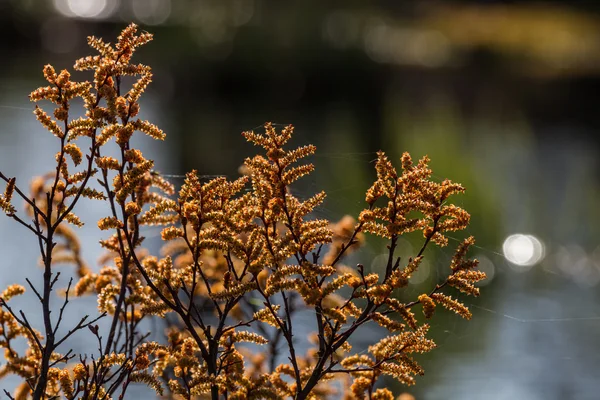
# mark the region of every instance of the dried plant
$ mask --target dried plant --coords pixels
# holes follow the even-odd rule
[[[436,344],[426,336],[430,326],[418,322],[413,310],[420,305],[425,318],[431,318],[438,304],[470,320],[471,312],[460,302],[441,291],[449,286],[471,295],[480,294],[474,283],[486,277],[465,254],[474,239],[468,238],[457,248],[445,280],[411,302],[401,302],[393,296],[408,285],[411,275],[418,269],[429,244],[447,246],[446,232],[467,228],[469,213],[447,202],[450,195],[465,191],[461,185],[445,180],[439,184],[432,180],[426,156],[414,165],[408,153],[403,154],[399,173],[382,151],[377,154],[375,183],[366,191],[366,207],[355,220],[348,216],[336,223],[311,217],[311,212],[325,200],[324,191],[302,201],[288,187],[314,168],[300,161],[317,150],[311,145],[289,150],[285,146],[293,134],[292,125],[278,131],[267,122],[263,133],[243,132],[248,141],[263,148],[264,153],[245,160],[240,178],[233,181],[220,177],[206,182],[194,171],[188,173],[176,199],[174,187],[153,170],[154,163],[131,145],[131,136],[138,131],[161,141],[166,135],[152,123],[138,118],[140,97],[153,77],[149,66],[130,63],[135,50],[153,38],[132,24],[122,32],[114,46],[92,36],[87,43],[100,54],[77,60],[74,69],[94,72],[93,82],[74,82],[66,70],[57,73],[49,64],[42,70],[49,85],[31,92],[31,101],[47,101],[56,105],[52,116],[36,105],[34,113],[41,124],[59,140],[55,171],[33,181],[29,196],[10,178],[0,173],[7,184],[0,205],[6,214],[37,237],[43,268],[43,287],[37,287],[25,280],[43,308],[43,323],[39,327],[9,304],[12,297],[23,294],[25,287],[11,284],[0,296],[0,345],[6,350],[0,377],[16,373],[23,381],[9,399],[123,399],[131,383],[143,383],[165,398],[251,399],[256,398],[351,398],[394,399],[390,390],[375,385],[384,374],[410,386],[423,371],[412,355],[431,351]],[[106,251],[99,270],[91,269],[82,258],[80,244],[72,228],[83,224],[74,212],[82,196],[109,204],[110,214],[97,223],[109,236],[99,243]],[[343,264],[344,257],[359,247],[369,233],[389,240],[387,265],[381,273],[370,273],[360,264],[353,268]],[[58,332],[72,297],[90,294],[98,298],[98,313]],[[372,344],[366,352],[353,352],[348,339],[370,322],[389,330],[389,336]],[[395,255],[400,236],[421,230],[425,241],[415,257],[403,261]],[[165,244],[158,257],[143,247],[142,225],[162,225]],[[168,317],[171,322],[163,342],[149,341],[139,324],[147,319]],[[73,263],[78,281],[68,282],[60,307],[54,308],[59,277],[55,264]],[[98,350],[81,355],[69,350],[69,339],[77,333],[92,335]],[[307,344],[297,340],[299,309],[312,314],[315,333]],[[69,116],[74,98],[83,98],[85,117],[74,119]],[[21,216],[13,204],[15,196],[25,200],[27,217]],[[21,337],[29,344],[23,353],[13,344]],[[113,137],[118,157],[105,155]],[[122,82],[125,76],[137,78],[127,92]],[[95,323],[102,318],[108,321],[106,332]]]

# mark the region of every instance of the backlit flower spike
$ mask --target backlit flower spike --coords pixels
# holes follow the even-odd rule
[[[57,121],[65,122],[67,121],[69,116],[68,111],[69,111],[69,107],[68,103],[64,102],[60,106],[56,107],[54,111],[54,117],[55,117]],[[79,94],[76,93],[72,93],[73,97]],[[69,99],[71,98],[67,99],[65,100],[71,100]]]
[[[294,130],[294,126],[290,124],[291,125],[288,125],[283,128],[278,136],[278,143],[280,147],[287,143],[291,138],[293,134]]]
[[[448,179],[445,179],[439,184],[437,194],[440,203],[442,203],[450,196],[457,193],[464,193],[465,189],[461,184],[455,183]]]
[[[417,321],[414,315],[410,310],[411,309],[406,308],[404,304],[394,298],[389,297],[385,299],[385,303],[393,310],[399,314],[399,315],[407,324],[410,327],[414,330],[417,329]]]
[[[266,122],[264,126],[265,130],[265,134],[270,140],[272,150],[280,149],[291,137],[291,135],[293,132],[293,126],[287,126],[278,134],[276,128],[270,122]],[[280,158],[279,157],[282,153],[277,152],[272,155],[276,158]],[[271,157],[271,155],[268,156]]]
[[[111,124],[102,129],[96,140],[99,145],[103,145],[109,141],[112,137],[116,136],[119,131],[120,130],[124,128],[122,125],[118,124]]]
[[[193,170],[187,173],[182,186],[179,192],[179,201],[183,202],[194,199],[198,199],[201,192],[201,183],[198,174],[197,170]]]
[[[317,245],[330,243],[332,240],[333,233],[329,227],[329,220],[312,220],[303,222],[298,232],[300,235],[299,239],[300,251],[302,254],[306,254],[315,249]]]
[[[289,185],[304,176],[314,171],[314,164],[305,164],[307,165],[302,165],[288,169],[286,169],[282,176],[281,181],[284,185]]]
[[[145,159],[142,152],[138,149],[132,148],[134,149],[129,149],[124,151],[123,156],[124,154],[124,161],[137,164],[143,163],[143,162],[147,160]]]
[[[16,179],[15,177],[9,179],[4,191],[3,196],[4,200],[8,202],[10,202],[12,198],[14,192]]]
[[[350,369],[362,366],[368,367],[372,367],[376,364],[369,355],[365,354],[354,354],[344,358],[340,363],[344,368]]]
[[[98,38],[94,36],[88,36],[87,41],[88,45],[99,52],[102,57],[108,59],[114,60],[116,58],[115,51],[114,47],[109,43],[105,43],[102,38]]]
[[[176,222],[179,218],[179,215],[174,216],[173,221],[169,219],[164,219],[165,213],[172,212],[176,213],[179,209],[176,202],[170,199],[165,199],[160,202],[142,214],[138,219],[138,223],[145,225],[164,225]]]
[[[54,85],[56,81],[57,75],[53,66],[49,64],[47,64],[46,66],[45,64],[43,71],[44,77],[50,84]]]
[[[428,239],[433,243],[441,247],[444,247],[448,245],[448,238],[441,233],[437,231],[434,230],[433,227],[429,226],[423,230],[423,236],[427,239]]]
[[[257,344],[262,345],[269,343],[267,339],[260,335],[253,332],[243,331],[229,331],[232,333],[227,337],[223,337],[223,342],[227,341],[228,343],[232,344],[238,342],[245,342]]]
[[[118,53],[117,53],[121,62],[128,63],[130,59],[135,48],[135,35],[137,32],[138,27],[135,23],[131,23],[121,32],[117,39],[117,42],[115,46]]]
[[[83,57],[79,59],[74,63],[73,68],[77,71],[95,70],[103,61],[103,57],[99,55],[95,56],[89,56]]]
[[[413,375],[417,375],[409,368],[402,363],[385,362],[380,365],[378,369],[383,375],[388,375],[402,384],[407,386],[411,386],[416,383],[415,379]]]
[[[94,129],[99,127],[99,123],[90,118],[80,118],[69,121],[68,126],[69,131],[67,139],[69,142],[74,140],[81,136],[91,136]]]
[[[37,89],[30,93],[29,97],[30,101],[35,102],[43,100],[47,100],[53,102],[51,103],[59,104],[59,88],[55,86],[50,86],[46,87],[41,87]]]
[[[396,181],[398,177],[396,170],[383,151],[378,151],[376,156],[378,156],[375,167],[377,174],[377,180],[369,190],[367,193],[367,201],[370,205],[379,197],[384,195],[390,199],[394,198],[396,194]]]
[[[138,36],[136,36],[137,31],[139,27],[134,23],[130,23],[120,34],[117,39],[116,48],[120,50],[126,49],[128,47],[136,47],[144,44],[152,40],[153,36],[152,34],[145,32]]]
[[[404,152],[402,155],[401,160],[402,169],[406,171],[410,171],[412,168],[413,164],[412,159],[409,153],[408,152]]]
[[[114,61],[103,59],[97,67],[93,68],[94,74],[94,78],[93,83],[94,87],[98,93],[100,93],[104,85],[111,86],[115,83],[112,77],[116,72],[115,69]],[[96,118],[101,117],[96,109]],[[97,108],[100,109],[100,107]]]
[[[402,175],[409,177],[408,181],[420,181],[418,180],[424,181],[425,184],[430,183],[426,181],[431,178],[432,170],[428,166],[430,159],[426,154],[418,161],[417,165],[412,167]],[[432,188],[437,186],[433,185],[429,187]]]
[[[437,188],[437,184],[430,181],[430,179],[432,172],[428,167],[429,158],[425,155],[418,163],[417,165],[403,170],[398,182],[401,187],[403,192],[421,193],[422,196],[429,200],[434,199],[435,197],[435,189]]]
[[[463,209],[451,204],[452,205],[442,206],[439,214],[442,218],[438,224],[438,228],[440,232],[451,231],[457,231],[465,229],[468,225],[470,221],[470,214]]]
[[[480,293],[479,288],[475,287],[469,280],[462,278],[459,274],[455,274],[450,276],[447,281],[449,286],[451,286],[457,289],[463,293],[474,296],[479,296]]]
[[[477,270],[472,270],[478,265],[479,261],[477,260],[468,260],[468,265],[462,270],[455,272],[454,276],[458,278],[463,279],[471,284],[478,282],[487,278],[485,272]]]
[[[69,399],[74,399],[74,384],[69,371],[65,369],[60,371],[59,378],[60,386],[65,396]]]
[[[127,94],[126,97],[130,104],[135,104],[139,99],[146,89],[148,85],[152,82],[152,74],[149,68],[145,70],[141,68],[139,72],[142,75],[140,79],[135,82],[130,90]]]
[[[67,88],[70,82],[70,74],[67,69],[63,69],[58,75],[55,81],[55,85],[59,87],[60,88]]]
[[[253,190],[263,207],[266,207],[271,198],[278,197],[282,187],[276,187],[274,183],[277,181],[276,174],[277,176],[276,167],[271,164],[263,156],[255,156],[254,158],[245,160],[245,164],[249,171]]]
[[[430,326],[423,324],[414,331],[405,331],[382,339],[376,344],[369,346],[369,352],[378,360],[383,361],[397,356],[403,353],[423,353],[431,351],[435,347],[435,343],[432,340],[425,338]]]
[[[393,392],[386,388],[378,388],[380,389],[376,389],[371,397],[372,400],[394,400],[395,396],[394,398]]]
[[[115,140],[117,144],[123,147],[125,147],[127,143],[128,143],[132,136],[135,131],[135,127],[133,123],[129,122],[126,125],[116,130],[115,135],[116,140]]]
[[[65,220],[69,223],[73,225],[78,227],[82,227],[84,224],[80,219],[78,216],[71,212],[69,212],[69,213],[65,215]]]
[[[388,283],[394,289],[402,288],[408,285],[409,280],[412,275],[418,268],[423,257],[424,256],[420,256],[413,259],[409,259],[408,265],[403,269],[397,269],[391,273]]]
[[[148,372],[144,371],[133,371],[130,375],[130,381],[136,383],[144,383],[155,391],[158,396],[163,396],[164,390],[160,381],[156,376]]]
[[[164,228],[161,232],[161,237],[163,241],[168,241],[184,237],[184,233],[182,229],[180,228],[175,227],[171,226],[171,227]]]
[[[462,303],[451,297],[451,296],[440,293],[435,293],[431,295],[431,299],[440,304],[444,307],[460,316],[465,319],[470,320],[472,315],[468,308]]]
[[[63,103],[77,97],[81,97],[85,100],[92,96],[91,91],[92,87],[89,82],[68,82],[62,89],[61,100]],[[64,117],[66,110],[64,110],[63,114],[63,118],[57,118],[62,120],[66,120]],[[57,113],[55,111],[55,116]]]
[[[17,284],[13,284],[9,286],[0,294],[0,299],[1,299],[6,302],[7,302],[12,298],[16,296],[23,295],[21,294],[25,293],[25,288],[22,286]]]
[[[76,145],[72,143],[67,143],[63,148],[64,153],[68,154],[71,158],[76,167],[77,166],[81,163],[83,155],[81,149]]]
[[[246,139],[247,141],[251,142],[255,145],[262,146],[265,150],[269,150],[274,147],[277,147],[272,143],[272,139],[267,136],[255,133],[254,131],[245,131],[241,133]]]
[[[272,160],[277,160],[285,156],[285,152],[281,149],[283,145],[287,143],[293,133],[293,127],[290,125],[287,126],[278,133],[272,123],[268,122],[264,124],[265,134],[257,134],[251,131],[242,132],[242,135],[249,141],[264,148],[267,152],[268,157]]]
[[[331,281],[321,290],[321,294],[322,298],[324,298],[345,286],[354,278],[354,275],[350,273],[346,273],[336,277]]]
[[[11,203],[12,196],[14,191],[15,187],[16,178],[12,177],[8,182],[3,195],[0,196],[0,207],[6,214],[11,215],[16,213],[16,209]]]
[[[234,196],[241,192],[246,186],[250,178],[246,176],[242,176],[233,181],[229,181],[225,180],[222,186],[223,187],[223,191],[221,195],[222,199],[230,200]],[[249,196],[248,199],[249,201]]]
[[[422,304],[423,308],[423,313],[426,319],[430,319],[433,315],[434,314],[436,305],[432,298],[425,294],[421,294],[418,298],[419,302]]]
[[[375,166],[377,174],[377,178],[381,180],[390,179],[394,180],[398,178],[397,172],[393,165],[384,152],[380,150],[376,153],[378,157]],[[389,193],[390,196],[393,196],[393,193]]]
[[[153,168],[154,164],[152,160],[145,160],[127,171],[123,178],[122,186],[117,189],[115,198],[119,204],[124,204],[127,197],[131,195],[135,191],[138,184],[141,180],[145,178],[145,174],[149,172]]]
[[[62,128],[58,126],[58,125],[46,112],[36,105],[34,112],[35,116],[42,125],[45,128],[49,131],[55,136],[59,138],[64,138],[64,133]]]
[[[115,229],[119,229],[123,227],[123,223],[116,218],[114,217],[107,217],[100,219],[98,222],[98,228],[101,230]]]
[[[402,322],[395,321],[379,312],[372,313],[372,319],[378,324],[382,327],[387,329],[391,332],[396,332],[405,330],[405,326]]]
[[[467,269],[466,266],[470,266],[470,264],[465,264],[465,261],[469,261],[465,257],[470,247],[474,245],[475,241],[474,236],[470,236],[464,240],[457,248],[451,262],[450,267],[454,272],[464,269]]]
[[[296,162],[301,159],[314,154],[316,150],[316,146],[312,145],[305,145],[289,151],[285,152],[285,155],[278,160],[279,164],[282,168],[285,168],[291,164]]]
[[[153,34],[150,33],[145,31],[133,38],[133,40],[132,44],[134,48],[137,48],[146,44],[152,40],[153,40]]]

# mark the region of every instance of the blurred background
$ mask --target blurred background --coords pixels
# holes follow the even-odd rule
[[[296,126],[296,144],[314,143],[319,149],[313,160],[318,170],[295,189],[304,197],[324,188],[330,196],[318,213],[333,220],[364,208],[364,193],[374,179],[373,158],[380,147],[395,161],[407,150],[416,159],[429,154],[436,179],[448,178],[466,185],[467,193],[453,200],[473,215],[469,231],[454,235],[448,248],[429,249],[429,260],[415,276],[405,296],[413,298],[432,286],[444,273],[456,245],[465,235],[475,235],[478,247],[472,250],[489,276],[479,299],[465,299],[475,316],[470,323],[442,312],[433,321],[431,332],[440,349],[420,358],[427,373],[411,389],[384,381],[396,393],[409,392],[419,399],[598,399],[600,312],[600,181],[598,159],[600,148],[598,97],[600,86],[600,1],[405,1],[283,2],[260,0],[0,0],[0,170],[22,183],[51,169],[56,144],[35,120],[26,95],[44,83],[41,70],[45,63],[70,70],[75,59],[92,53],[84,39],[91,34],[111,40],[132,20],[154,34],[156,40],[136,53],[137,61],[153,66],[155,79],[142,101],[143,116],[166,130],[167,143],[140,142],[145,155],[155,159],[157,171],[177,175],[194,168],[202,174],[235,176],[243,159],[256,151],[239,136],[243,130],[259,129],[265,121]],[[21,251],[35,247],[33,238],[6,218],[0,218],[3,257],[0,286],[21,282],[35,272],[36,254]],[[87,207],[82,235],[90,262],[97,258],[95,221],[107,213],[98,205]],[[370,240],[358,259],[376,272],[384,261],[385,243]],[[413,255],[422,240],[418,234],[403,241],[399,253]],[[354,344],[365,347],[381,331],[364,331]],[[37,303],[22,303],[27,312],[40,317]],[[81,73],[75,79],[90,79]]]

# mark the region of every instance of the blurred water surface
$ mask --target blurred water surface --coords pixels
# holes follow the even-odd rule
[[[419,399],[477,398],[494,399],[597,399],[600,325],[600,238],[599,119],[596,111],[599,80],[600,17],[598,7],[585,2],[506,4],[500,2],[420,3],[399,2],[349,3],[343,6],[257,1],[148,2],[107,0],[89,4],[84,1],[4,1],[0,5],[4,42],[0,81],[0,170],[22,183],[51,169],[56,143],[35,121],[26,94],[42,84],[41,67],[49,61],[59,68],[70,68],[74,59],[88,54],[83,38],[89,34],[111,38],[131,19],[157,35],[155,41],[140,52],[138,60],[154,67],[155,80],[142,105],[144,116],[168,132],[167,143],[140,142],[143,153],[156,161],[156,169],[170,175],[196,168],[201,174],[234,176],[243,159],[255,151],[239,134],[269,121],[297,126],[294,144],[314,143],[319,150],[312,159],[318,171],[294,188],[301,196],[325,189],[330,195],[318,214],[333,219],[359,212],[364,206],[363,197],[374,176],[372,159],[381,147],[398,163],[401,153],[409,150],[415,159],[429,154],[436,179],[448,178],[464,184],[468,192],[454,200],[473,214],[469,232],[456,234],[447,249],[429,249],[429,261],[406,292],[413,297],[431,287],[447,267],[454,246],[466,235],[475,235],[478,247],[473,251],[491,277],[478,299],[466,299],[475,317],[469,323],[444,313],[433,320],[431,332],[440,348],[420,358],[427,372],[413,389],[386,381],[397,394],[407,390]],[[35,284],[41,282],[33,238],[6,218],[0,218],[2,244],[1,287],[30,277]],[[80,231],[85,255],[91,265],[99,254],[95,221],[107,213],[99,203],[89,203],[79,213],[88,225]],[[383,242],[369,241],[357,259],[377,272],[385,249]],[[94,298],[75,300],[65,328],[96,307]],[[408,257],[421,241],[417,234],[402,241],[399,251]],[[355,340],[356,347],[367,346],[374,336],[385,333],[365,329]],[[37,302],[17,302],[35,320],[41,316]],[[80,335],[70,344],[76,349],[86,349],[86,335]],[[517,233],[522,240],[505,244],[505,239]],[[529,262],[536,253],[539,261]]]

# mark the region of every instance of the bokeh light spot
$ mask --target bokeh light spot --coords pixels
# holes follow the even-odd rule
[[[138,18],[143,23],[151,25],[159,25],[165,22],[171,14],[171,0],[134,0],[132,3],[132,10],[136,18]]]
[[[503,252],[506,259],[513,264],[522,267],[530,267],[540,262],[544,256],[544,247],[539,239],[532,235],[518,234],[513,234],[506,238],[503,244]]]
[[[93,18],[99,16],[105,8],[107,4],[106,0],[68,0],[67,4],[72,12],[76,15],[85,18]]]
[[[115,0],[54,0],[53,3],[55,10],[64,16],[72,18],[74,17],[90,19],[96,19],[108,17],[113,12],[117,5]]]

